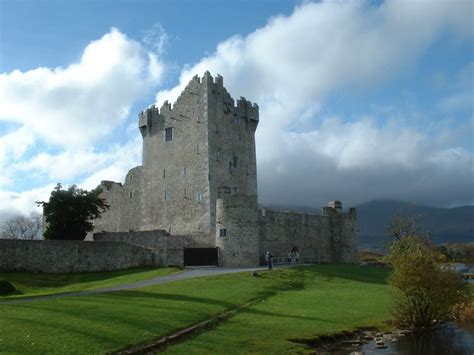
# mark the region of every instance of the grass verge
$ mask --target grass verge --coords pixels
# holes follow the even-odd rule
[[[265,272],[258,277],[253,277],[248,273],[196,278],[134,290],[13,305],[0,305],[0,348],[7,353],[106,353],[149,341],[176,331],[253,300],[258,300],[257,305],[241,308],[234,316],[212,329],[165,350],[172,353],[230,353],[265,352],[281,353],[308,350],[301,340],[362,327],[380,327],[388,316],[389,296],[385,270],[344,265],[320,265]]]
[[[134,269],[106,272],[80,273],[74,274],[50,274],[19,272],[6,272],[0,273],[0,280],[6,280],[12,283],[18,292],[4,296],[0,296],[0,300],[5,300],[39,296],[88,290],[119,285],[166,275],[178,272],[181,269],[168,267],[170,268],[138,269]]]

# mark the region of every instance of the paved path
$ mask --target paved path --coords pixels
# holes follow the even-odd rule
[[[164,276],[157,277],[150,279],[124,284],[90,290],[56,294],[41,296],[16,299],[5,301],[0,301],[0,304],[16,304],[29,302],[33,302],[70,297],[92,295],[139,288],[192,278],[196,277],[209,276],[242,272],[258,271],[267,269],[266,267],[244,268],[203,267],[197,267],[195,268],[186,268],[181,272]],[[277,266],[274,268],[284,268],[292,265],[284,265],[282,266]]]

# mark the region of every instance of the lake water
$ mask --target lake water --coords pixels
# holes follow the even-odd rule
[[[457,324],[447,323],[430,332],[422,333],[413,333],[402,336],[395,342],[387,342],[387,349],[375,349],[375,342],[372,341],[363,345],[359,349],[365,354],[391,354],[414,355],[474,355],[474,322]]]

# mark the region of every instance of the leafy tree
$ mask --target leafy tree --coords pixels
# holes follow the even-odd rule
[[[37,213],[33,213],[28,216],[26,215],[16,215],[7,219],[3,224],[1,234],[3,238],[14,239],[28,239],[30,240],[39,237],[41,231],[42,225],[42,215]]]
[[[456,310],[462,308],[470,299],[468,285],[462,280],[460,275],[450,270],[442,268],[443,256],[429,240],[423,237],[409,235],[395,241],[391,244],[389,257],[393,270],[388,280],[392,288],[394,296],[393,315],[400,326],[420,329],[432,327],[436,322],[450,319],[454,315]]]
[[[48,202],[41,201],[36,204],[43,206],[43,212],[45,217],[46,227],[44,234],[45,239],[79,240],[83,240],[89,231],[93,231],[93,225],[92,220],[99,217],[103,211],[109,208],[104,199],[100,198],[101,189],[97,188],[89,192],[85,190],[78,189],[76,185],[70,186],[67,190],[63,190],[61,184],[58,184],[52,192]]]

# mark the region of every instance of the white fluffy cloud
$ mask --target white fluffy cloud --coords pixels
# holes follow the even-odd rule
[[[3,202],[0,206],[0,225],[10,216],[16,214],[27,214],[34,211],[41,213],[41,208],[36,205],[35,201],[44,201],[48,199],[51,192],[56,184],[50,184],[40,188],[36,188],[22,192],[18,192],[0,191],[0,198]]]
[[[115,28],[100,38],[88,44],[78,62],[64,67],[53,68],[38,68],[23,72],[16,70],[12,72],[0,74],[0,121],[11,124],[14,129],[0,137],[0,196],[2,200],[0,215],[13,211],[27,213],[34,209],[36,200],[46,199],[57,181],[74,182],[85,188],[94,188],[102,179],[122,180],[128,169],[139,163],[141,145],[137,137],[126,144],[111,143],[111,147],[99,148],[95,145],[115,128],[120,127],[128,116],[132,103],[146,95],[161,82],[165,66],[159,56],[166,41],[166,34],[160,26],[148,32],[143,44],[128,37]],[[33,188],[27,191],[11,192],[20,176],[23,183],[28,178]],[[49,182],[38,188],[36,181]],[[41,152],[46,147],[54,153]]]
[[[3,202],[0,206],[0,225],[2,216],[7,216],[13,213],[27,213],[38,210],[35,201],[48,199],[51,191],[57,182],[71,181],[84,189],[94,189],[102,180],[123,181],[128,169],[140,164],[141,154],[141,138],[138,133],[136,138],[123,145],[116,145],[105,151],[97,152],[90,150],[67,150],[57,154],[51,154],[41,153],[28,160],[9,166],[11,175],[17,175],[28,174],[32,179],[41,178],[53,182],[41,187],[21,192],[13,192],[0,189],[0,198]],[[86,176],[81,181],[77,180],[79,176]],[[8,186],[9,180],[5,185]]]
[[[245,37],[235,36],[219,44],[214,54],[183,70],[179,88],[157,93],[157,101],[175,99],[182,89],[196,72],[202,74],[207,70],[225,74],[226,85],[236,95],[245,95],[253,99],[276,99],[288,106],[307,105],[308,101],[319,102],[325,94],[342,87],[378,84],[381,79],[398,74],[417,59],[422,51],[432,43],[442,30],[451,30],[462,36],[472,35],[471,5],[469,1],[439,2],[433,3],[393,0],[384,3],[378,7],[372,7],[364,2],[334,2],[308,3],[296,8],[291,17],[279,16],[272,18],[267,25]]]
[[[340,199],[351,206],[371,199],[390,198],[432,205],[450,206],[464,204],[473,202],[473,185],[474,169],[472,152],[457,146],[446,145],[442,134],[429,136],[408,127],[389,123],[381,125],[371,118],[363,118],[354,122],[344,122],[337,118],[329,117],[324,119],[318,130],[301,133],[281,133],[280,140],[285,145],[280,149],[280,157],[259,162],[259,191],[261,203],[292,204],[303,206],[320,206],[333,199]],[[472,132],[473,127],[464,127]]]
[[[23,72],[16,70],[12,72],[0,74],[0,120],[21,124],[49,143],[58,144],[65,146],[86,145],[106,135],[127,117],[129,108],[134,101],[146,94],[148,90],[160,80],[164,66],[156,54],[147,50],[138,42],[129,38],[115,28],[98,40],[91,42],[85,49],[79,62],[68,66],[51,69],[47,68],[38,68]]]
[[[27,150],[33,144],[35,139],[33,134],[26,127],[22,127],[0,137],[0,167],[3,167],[7,164],[19,159]]]
[[[257,153],[259,177],[259,200],[264,203],[321,205],[328,200],[338,198],[354,203],[382,197],[414,199],[421,203],[449,204],[454,203],[474,203],[474,195],[462,191],[472,191],[472,154],[462,148],[439,144],[442,137],[450,136],[450,127],[429,133],[416,130],[402,117],[360,118],[355,122],[322,116],[321,111],[327,95],[342,89],[362,90],[375,88],[400,75],[408,75],[416,70],[417,62],[426,49],[442,34],[447,33],[460,40],[473,38],[472,3],[468,1],[440,2],[433,3],[389,0],[379,5],[362,2],[331,2],[305,3],[295,9],[293,15],[273,17],[266,25],[245,37],[235,36],[219,44],[214,53],[182,71],[179,86],[158,92],[156,99],[158,105],[165,100],[173,101],[196,72],[201,75],[206,71],[223,74],[226,86],[234,97],[244,96],[260,104],[260,123],[257,132]]]
[[[141,143],[138,139],[138,129],[137,132],[137,137],[124,145],[118,146],[114,146],[107,150],[98,152],[92,149],[66,150],[58,154],[40,153],[36,155],[29,160],[25,160],[12,166],[16,171],[26,173],[33,173],[37,175],[44,175],[49,179],[53,181],[66,181],[74,178],[78,175],[91,175],[102,169],[111,165],[120,166],[128,165],[128,169],[139,163],[139,159],[141,152]],[[113,178],[121,180],[124,174],[120,176],[114,176]],[[112,179],[109,175],[102,179]],[[96,186],[100,178],[94,182]],[[122,173],[127,172],[122,169]]]

